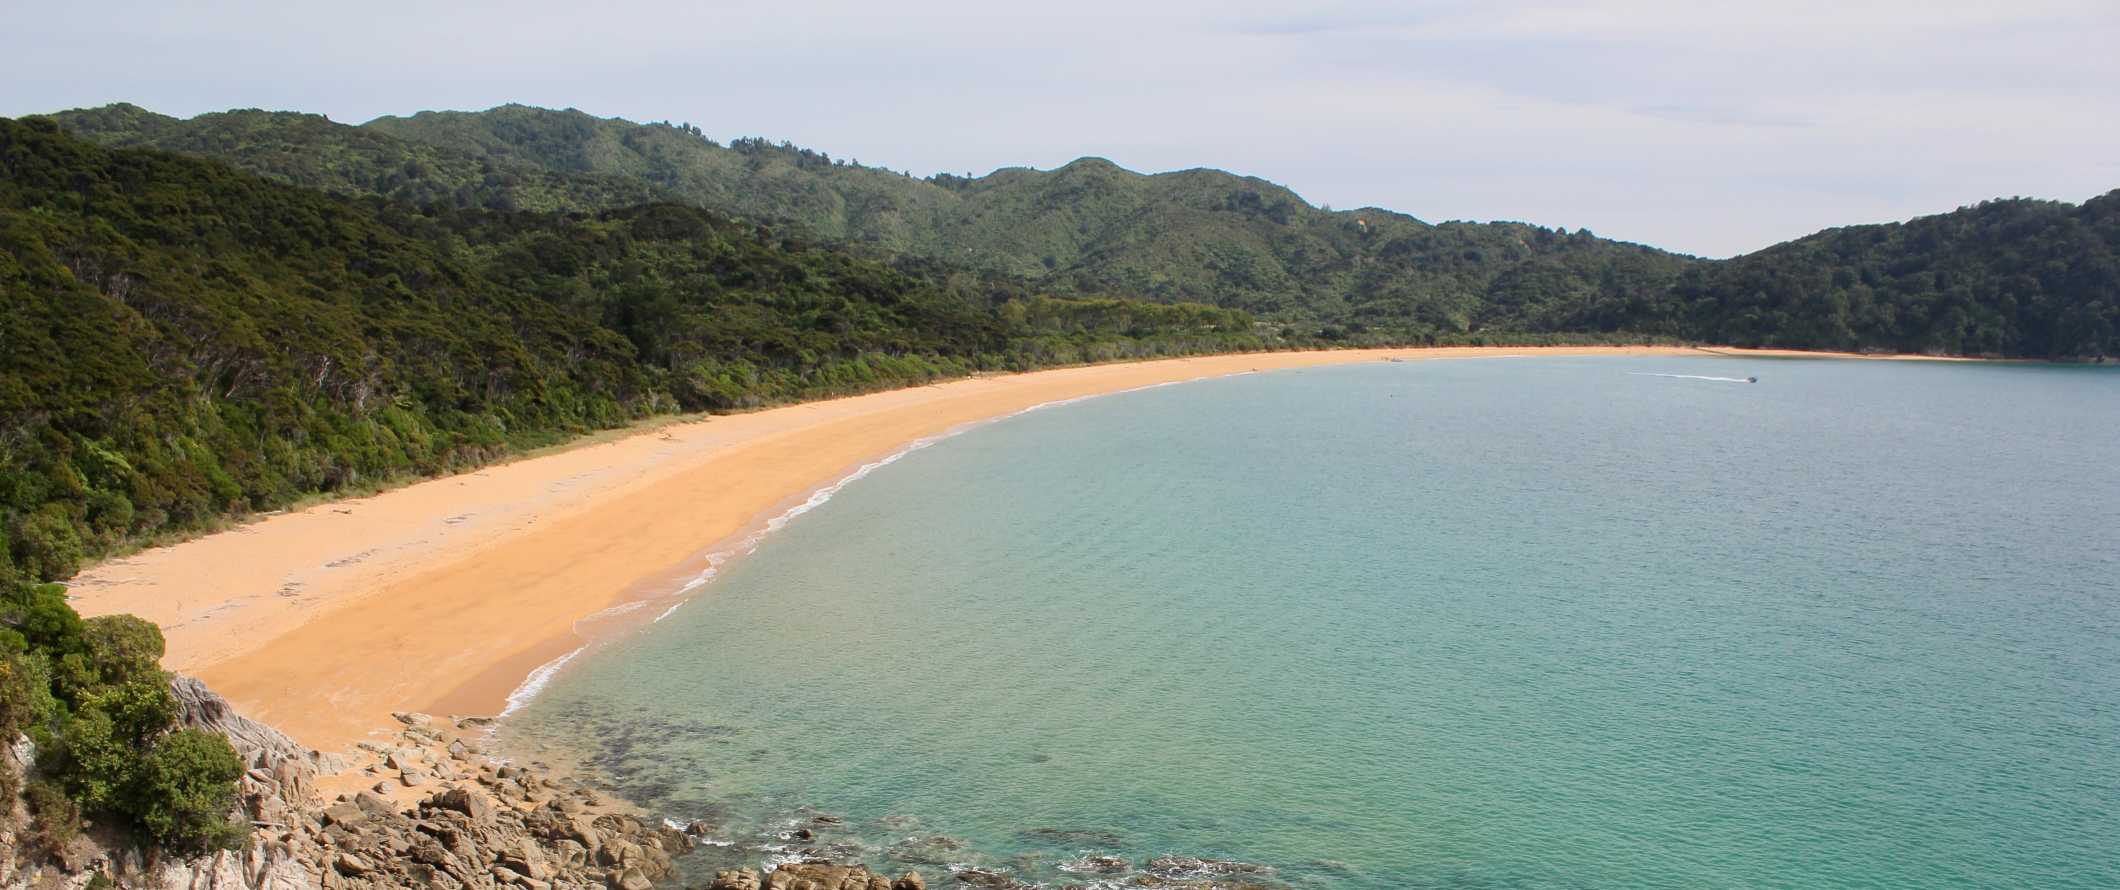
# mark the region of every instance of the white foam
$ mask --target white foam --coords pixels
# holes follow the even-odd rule
[[[550,681],[561,668],[589,648],[584,645],[548,662],[532,671],[518,687],[507,696],[506,705],[498,716],[505,717],[527,705]]]
[[[1678,379],[1690,379],[1719,382],[1746,383],[1754,382],[1746,378],[1736,378],[1713,376],[1674,374],[1647,372],[1627,372],[1631,375],[1638,376],[1647,376]]]

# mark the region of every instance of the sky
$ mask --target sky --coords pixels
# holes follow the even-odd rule
[[[1065,2],[580,2],[131,2],[0,0],[0,117],[127,101],[173,116],[247,107],[311,111],[348,123],[428,109],[482,109],[510,101],[638,120],[690,122],[718,141],[757,135],[920,175],[1053,166],[1090,154],[1145,172],[1212,166],[1288,185],[1316,205],[1386,207],[1432,221],[1510,219],[1575,229],[1704,256],[1731,256],[1834,225],[1897,220],[2012,195],[2080,201],[2120,186],[2120,6],[2116,0],[1857,0],[1549,2]]]

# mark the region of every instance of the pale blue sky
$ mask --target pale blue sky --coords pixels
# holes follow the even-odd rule
[[[690,121],[718,140],[756,134],[922,175],[1052,165],[1094,154],[1146,172],[1209,165],[1285,183],[1316,204],[1385,206],[1427,219],[1523,219],[1714,256],[1746,251],[1830,225],[1905,218],[2004,195],[2082,200],[2120,186],[2120,6],[2112,0],[1818,2],[1389,3],[1075,2],[1020,8],[990,2],[473,3],[125,2],[0,0],[0,116],[126,101],[178,116],[242,106],[312,111],[350,122],[432,108],[476,109],[513,101],[644,120]]]

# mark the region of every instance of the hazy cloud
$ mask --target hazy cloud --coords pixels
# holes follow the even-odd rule
[[[16,4],[0,37],[0,114],[15,115],[124,100],[179,116],[232,107],[294,108],[352,121],[431,108],[480,108],[513,101],[647,120],[688,120],[718,139],[757,134],[924,175],[1028,164],[1047,168],[1090,153],[1145,171],[1211,165],[1284,182],[1319,204],[1387,206],[1426,218],[1520,218],[1718,256],[1836,224],[1902,218],[2001,195],[2081,199],[2120,186],[2120,10],[2109,1],[1877,2],[1319,3],[1291,15],[1288,4],[1088,1],[1020,8],[974,2],[496,3],[164,3]]]

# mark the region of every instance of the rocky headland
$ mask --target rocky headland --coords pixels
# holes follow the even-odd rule
[[[0,890],[101,890],[383,890],[387,888],[567,890],[639,890],[685,886],[676,862],[711,837],[718,827],[700,821],[679,827],[549,765],[512,763],[484,748],[490,718],[397,713],[397,727],[338,755],[308,750],[270,726],[245,718],[194,678],[172,678],[182,725],[224,734],[249,769],[239,782],[240,807],[254,829],[245,848],[185,859],[140,849],[110,831],[90,830],[56,847],[40,842],[19,803],[0,834]],[[887,858],[930,863],[933,878],[911,869],[890,877],[861,863],[863,847],[830,838],[844,827],[838,817],[815,813],[765,842],[729,851],[769,865],[719,870],[700,890],[925,890],[949,886],[972,888],[1172,888],[1176,890],[1265,890],[1280,887],[1264,865],[1170,856],[1137,864],[1121,857],[1087,854],[1060,867],[1082,882],[1028,884],[1005,867],[972,865],[964,842],[945,836],[907,836],[888,849]],[[34,756],[25,740],[0,753],[0,765],[20,780]]]

